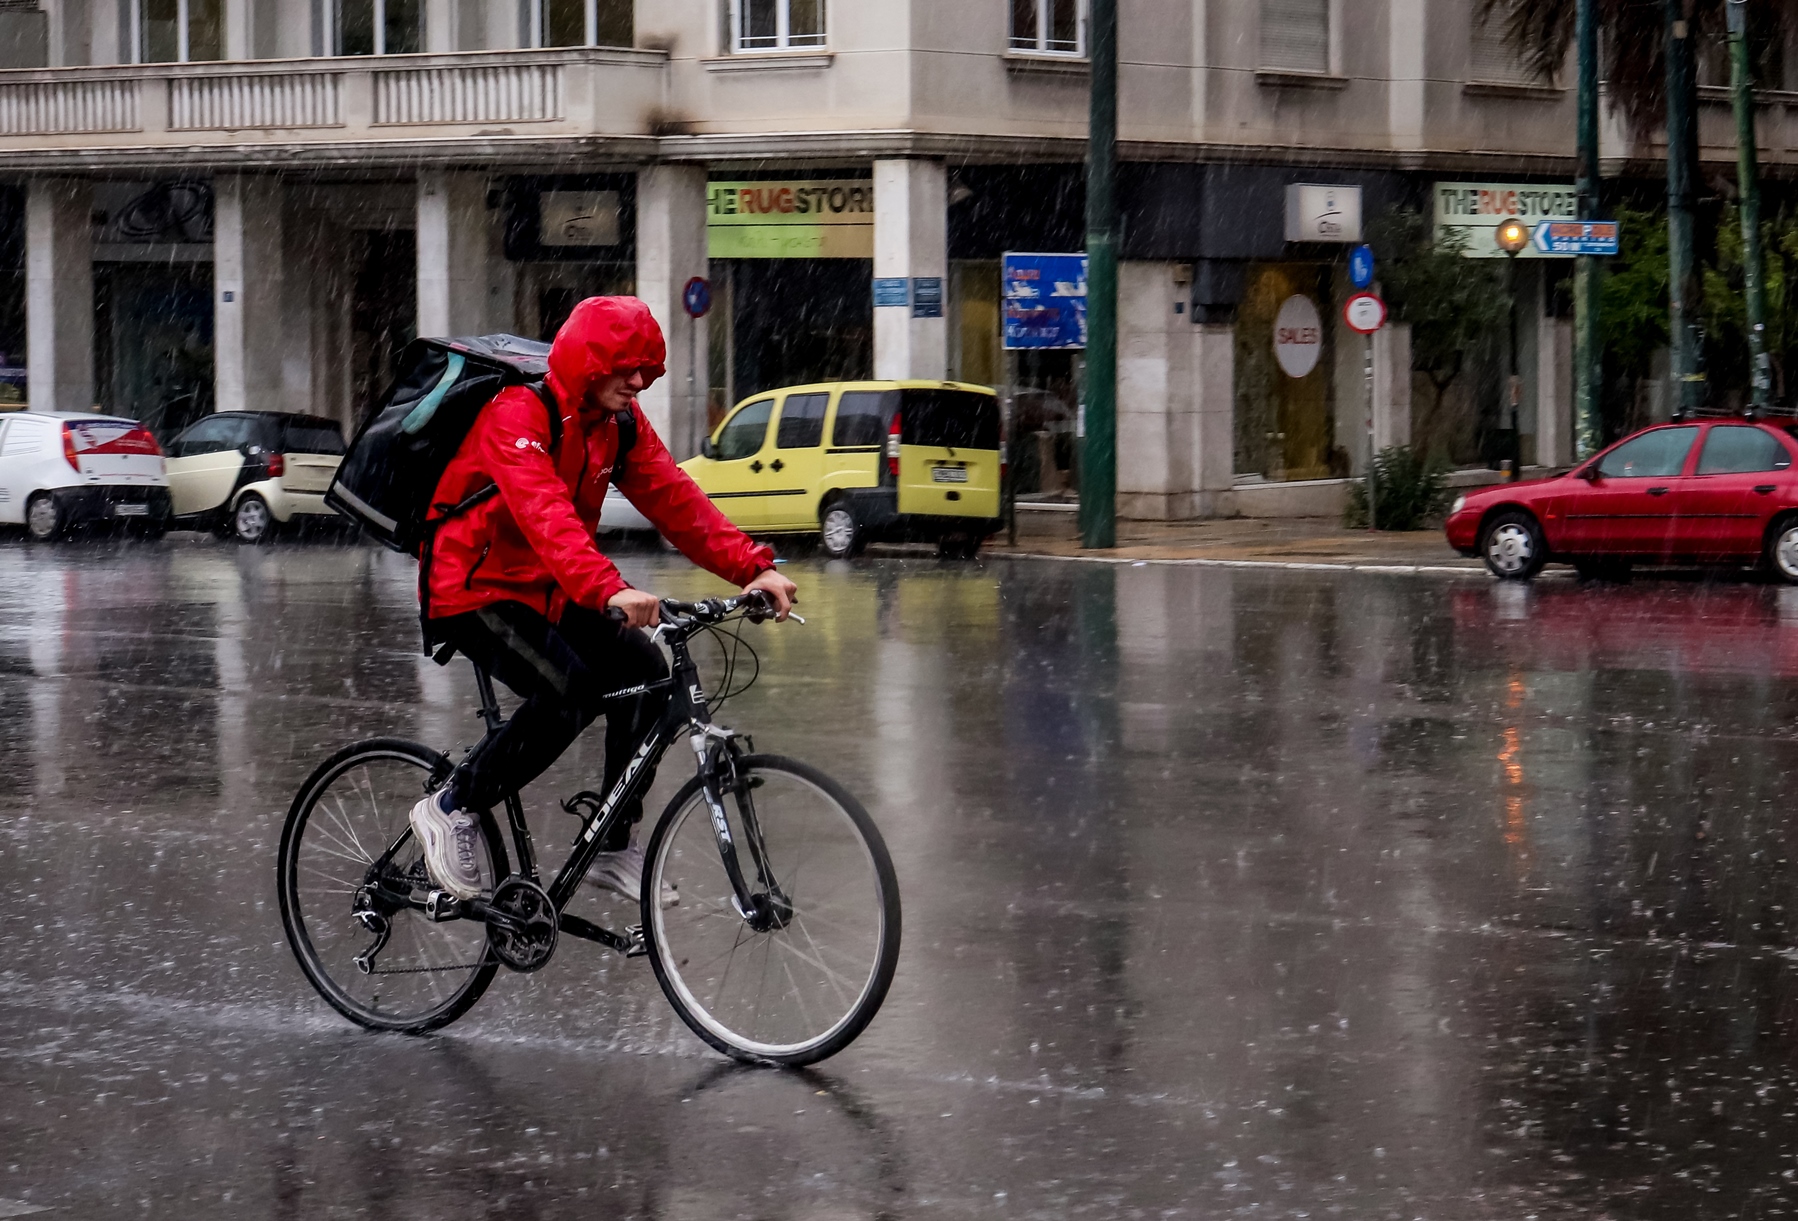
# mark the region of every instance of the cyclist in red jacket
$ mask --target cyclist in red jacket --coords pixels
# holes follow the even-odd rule
[[[476,810],[491,808],[541,774],[597,715],[606,715],[605,787],[609,790],[666,703],[665,691],[600,704],[600,695],[668,676],[663,655],[642,629],[659,623],[659,598],[631,587],[594,541],[607,486],[613,483],[687,558],[744,590],[765,590],[783,620],[796,598],[796,586],[775,570],[771,549],[755,543],[729,522],[673,460],[634,399],[666,370],[664,337],[645,304],[632,297],[600,297],[578,304],[551,346],[547,384],[563,416],[560,442],[554,446],[545,402],[527,387],[508,388],[483,409],[437,486],[432,504],[456,504],[491,483],[500,493],[439,525],[420,573],[430,639],[454,646],[525,700],[509,721],[457,768],[443,787],[414,806],[410,817],[434,883],[462,899],[479,896],[484,852]],[[630,826],[642,815],[628,809],[587,879],[635,900],[641,886],[642,850],[629,843]],[[635,416],[635,441],[619,462],[619,414]]]

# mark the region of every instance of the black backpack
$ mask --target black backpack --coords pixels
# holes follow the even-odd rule
[[[551,454],[561,444],[561,412],[545,382],[549,344],[502,334],[472,338],[415,340],[400,354],[398,375],[378,407],[362,424],[326,493],[325,504],[360,524],[364,531],[388,547],[420,558],[436,526],[498,493],[492,483],[455,505],[430,503],[434,490],[482,408],[507,386],[526,385],[544,402],[549,417]],[[628,412],[618,416],[620,462],[635,441],[636,417]]]

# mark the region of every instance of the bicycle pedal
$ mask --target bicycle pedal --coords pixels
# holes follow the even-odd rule
[[[625,928],[624,933],[629,944],[625,951],[625,957],[630,958],[643,956],[648,953],[642,925],[630,925]]]
[[[460,901],[454,896],[443,890],[431,890],[425,899],[424,912],[427,919],[433,922],[444,922],[458,918],[460,914]]]

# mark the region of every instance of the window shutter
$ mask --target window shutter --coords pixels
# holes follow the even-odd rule
[[[1468,80],[1476,82],[1521,85],[1542,83],[1523,61],[1509,41],[1503,19],[1482,21],[1477,13],[1473,16],[1470,32]]]
[[[1323,73],[1329,71],[1329,0],[1264,0],[1261,11],[1260,52],[1262,66],[1273,69]]]

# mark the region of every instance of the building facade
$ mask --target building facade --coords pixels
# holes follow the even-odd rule
[[[1037,438],[1021,476],[1042,493],[1067,484],[1078,417],[1079,352],[1006,349],[1001,261],[1006,253],[1080,250],[1087,84],[1082,0],[23,0],[0,3],[0,369],[23,366],[33,406],[108,409],[148,420],[166,436],[205,410],[250,407],[308,411],[355,423],[410,337],[507,331],[547,337],[582,295],[629,291],[646,299],[669,337],[669,373],[644,398],[655,425],[684,453],[731,402],[769,386],[833,377],[954,377],[1003,387],[1019,434]],[[1326,186],[1352,199],[1365,223],[1395,206],[1431,209],[1443,183],[1566,185],[1572,179],[1573,91],[1525,74],[1467,0],[1134,0],[1120,17],[1120,123],[1124,217],[1119,386],[1119,509],[1146,518],[1303,508],[1378,447],[1415,436],[1406,330],[1389,326],[1366,347],[1338,318],[1348,286],[1343,235],[1293,228],[1293,186]],[[1527,304],[1514,348],[1525,461],[1569,459],[1570,332],[1553,303],[1560,264],[1528,259],[1515,267]],[[1607,116],[1602,139],[1606,173],[1653,175],[1658,151]],[[1776,169],[1798,160],[1798,123],[1777,91],[1763,104],[1763,156]],[[1707,161],[1734,160],[1727,100],[1707,89],[1702,126]],[[1294,366],[1287,303],[1298,296],[1316,320]],[[710,312],[690,319],[681,295],[695,276],[710,284]]]

